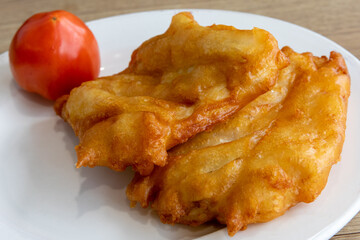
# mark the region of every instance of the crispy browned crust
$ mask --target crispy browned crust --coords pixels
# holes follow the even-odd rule
[[[148,175],[152,170],[154,165],[165,166],[167,159],[167,149],[184,142],[191,137],[226,119],[258,96],[267,91],[275,84],[279,70],[288,64],[286,57],[281,53],[273,36],[262,29],[240,30],[228,26],[216,25],[208,27],[200,27],[189,12],[175,15],[169,28],[166,32],[147,41],[134,51],[128,68],[119,74],[85,83],[71,91],[70,95],[60,98],[55,104],[55,112],[70,124],[80,139],[80,144],[76,147],[78,158],[77,166],[105,166],[121,171],[130,166],[143,175]]]
[[[300,202],[311,202],[320,194],[326,184],[330,168],[339,160],[345,136],[347,103],[350,92],[350,80],[344,60],[339,53],[331,52],[329,60],[325,57],[315,57],[310,53],[299,54],[287,47],[282,50],[290,60],[290,65],[281,71],[278,82],[273,89],[251,102],[225,122],[216,125],[211,131],[198,134],[187,142],[171,150],[168,166],[155,168],[151,175],[145,177],[137,174],[127,189],[127,195],[133,206],[138,202],[144,207],[151,205],[157,212],[164,223],[181,223],[191,225],[198,225],[213,219],[227,225],[229,235],[233,236],[237,232],[246,228],[249,223],[265,222],[284,214],[286,210]]]

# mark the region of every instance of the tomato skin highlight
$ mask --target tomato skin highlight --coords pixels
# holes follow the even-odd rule
[[[50,100],[54,100],[63,95],[69,93],[72,88],[79,86],[83,82],[92,80],[98,77],[100,69],[100,56],[98,44],[93,34],[83,21],[71,13],[61,10],[36,14],[29,18],[19,29],[12,40],[9,51],[9,58],[11,70],[16,81],[21,87],[27,91],[37,93]]]

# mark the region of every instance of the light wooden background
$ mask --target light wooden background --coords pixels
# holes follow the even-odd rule
[[[360,0],[252,0],[180,0],[176,1],[166,0],[66,0],[0,0],[0,53],[7,51],[12,37],[19,26],[29,17],[35,13],[43,11],[48,11],[58,9],[63,9],[71,12],[75,14],[85,21],[132,12],[162,9],[189,8],[199,8],[231,10],[259,14],[284,20],[310,29],[321,34],[343,46],[359,59],[360,57]],[[355,239],[360,240],[360,213],[339,232],[331,239]]]

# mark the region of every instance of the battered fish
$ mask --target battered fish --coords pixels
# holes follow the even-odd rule
[[[145,208],[151,203],[164,223],[181,223],[191,225],[198,225],[213,219],[227,225],[228,232],[231,236],[240,230],[246,229],[248,224],[268,221],[283,214],[286,210],[300,202],[312,202],[319,195],[326,184],[330,168],[339,160],[345,135],[347,103],[350,92],[350,81],[345,63],[340,54],[332,52],[329,60],[325,57],[315,57],[310,53],[299,54],[287,47],[282,50],[290,60],[290,65],[281,71],[278,82],[272,90],[259,97],[234,115],[227,121],[216,125],[212,131],[200,133],[192,139],[170,151],[168,164],[164,167],[156,167],[150,176],[143,177],[137,174],[127,189],[127,195],[134,205],[138,202]]]
[[[260,95],[268,91],[275,83],[280,69],[288,66],[288,60],[280,50],[274,37],[266,31],[256,28],[252,30],[238,30],[232,27],[220,25],[205,27],[199,26],[190,13],[185,12],[175,15],[169,28],[166,32],[143,43],[133,54],[128,68],[119,74],[85,83],[71,91],[70,95],[64,96],[56,101],[55,108],[57,114],[70,124],[81,142],[76,148],[78,159],[77,167],[84,166],[104,166],[121,171],[130,165],[142,175],[149,175],[155,165],[165,166],[167,158],[167,149],[184,142],[194,135],[207,129],[216,123],[223,121]]]

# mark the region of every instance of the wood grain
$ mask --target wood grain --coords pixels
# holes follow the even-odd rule
[[[253,1],[247,0],[180,0],[176,1],[160,0],[104,0],[100,1],[94,0],[34,0],[30,1],[26,0],[0,0],[0,53],[8,50],[9,45],[12,37],[23,22],[34,13],[59,9],[63,9],[71,12],[75,14],[85,21],[126,13],[161,9],[192,8],[220,9],[246,12],[263,15],[284,20],[313,30],[338,43],[348,50],[356,57],[360,59],[360,7],[359,0],[319,0],[315,1],[311,0],[257,0]],[[360,213],[339,232],[332,238],[333,240],[354,239],[360,239]]]
[[[335,240],[343,240],[347,239],[356,240],[360,240],[360,234],[358,233],[355,233],[351,234],[340,234],[336,235],[332,238],[330,239]]]

